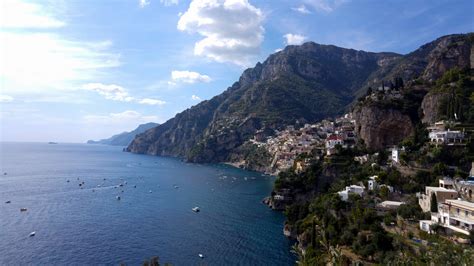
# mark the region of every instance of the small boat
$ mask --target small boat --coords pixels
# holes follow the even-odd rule
[[[204,257],[204,255],[200,253],[198,255],[202,260]]]
[[[149,193],[152,193],[152,190],[149,190]]]
[[[179,186],[175,185],[174,184],[174,188],[177,189],[179,188]]]
[[[4,172],[4,175],[7,175],[7,172]]]
[[[27,211],[27,208],[20,208],[20,211],[23,212]]]
[[[191,209],[193,210],[192,211],[196,212],[200,212],[200,211],[199,207],[195,207]]]
[[[9,200],[4,203],[8,204],[12,202],[11,201]]]
[[[67,180],[67,183],[71,182],[69,181],[71,180]]]
[[[34,231],[30,233],[29,236],[31,237],[35,236],[36,232]]]
[[[136,185],[134,185],[134,188],[136,188]]]
[[[59,144],[56,142],[48,142],[48,144]]]
[[[116,196],[116,199],[119,200],[122,198],[120,196]]]
[[[97,184],[97,187],[101,187],[100,183],[98,186]]]

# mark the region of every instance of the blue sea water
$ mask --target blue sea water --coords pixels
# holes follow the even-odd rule
[[[269,209],[260,202],[271,190],[275,178],[222,165],[202,165],[185,163],[177,159],[133,154],[122,152],[120,147],[79,144],[5,143],[0,143],[0,265],[22,265],[26,264],[43,265],[116,265],[123,262],[129,265],[138,265],[150,257],[159,256],[162,263],[168,262],[177,265],[292,265],[296,259],[290,253],[291,242],[282,235],[284,216]],[[191,210],[198,205],[201,210],[198,214]],[[205,255],[204,260],[198,257],[199,252]],[[28,237],[35,230],[36,236]],[[19,208],[28,208],[24,213]],[[78,185],[84,181],[83,189]]]

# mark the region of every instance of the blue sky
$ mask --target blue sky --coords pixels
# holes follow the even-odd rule
[[[406,53],[445,34],[474,32],[474,2],[469,0],[386,0],[129,0],[46,0],[42,1],[4,0],[0,4],[0,111],[1,141],[42,141],[83,142],[89,139],[97,139],[135,128],[138,124],[151,121],[162,123],[181,111],[218,94],[237,81],[242,71],[288,44],[298,44],[308,41],[376,52],[385,51]]]

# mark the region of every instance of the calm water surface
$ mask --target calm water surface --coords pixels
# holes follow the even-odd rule
[[[282,234],[283,214],[270,210],[260,202],[271,190],[274,178],[221,165],[201,165],[184,163],[176,159],[132,154],[121,152],[121,147],[78,144],[0,143],[0,265],[26,264],[45,265],[77,265],[100,264],[116,265],[122,262],[136,266],[152,256],[160,256],[160,262],[169,262],[177,265],[294,265],[294,258],[289,252],[291,244]],[[190,209],[198,205],[202,212],[196,213]],[[205,255],[204,260],[198,257],[199,252]],[[20,212],[20,208],[27,208],[27,212]],[[36,236],[28,237],[35,230]],[[78,185],[84,181],[83,189]]]

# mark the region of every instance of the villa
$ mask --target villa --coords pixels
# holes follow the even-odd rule
[[[344,190],[337,192],[343,201],[347,201],[349,197],[349,194],[356,194],[360,196],[363,196],[365,188],[366,187],[356,185],[352,185],[350,186],[346,186],[346,188]]]
[[[459,199],[453,200],[446,200],[446,203],[439,204],[438,213],[434,220],[439,224],[444,227],[463,234],[469,235],[470,231],[474,229],[474,203]]]

